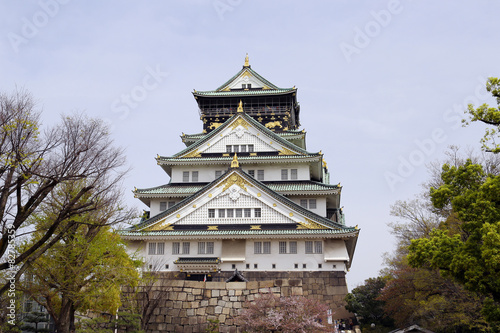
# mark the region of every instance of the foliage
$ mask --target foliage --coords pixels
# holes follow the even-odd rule
[[[48,323],[50,320],[45,312],[34,311],[32,312],[27,313],[23,319],[23,325],[21,326],[21,330],[23,331],[39,333],[45,332],[49,332],[50,330],[48,327],[42,328],[38,326],[42,323]]]
[[[452,278],[468,290],[480,293],[491,299],[485,303],[491,305],[483,308],[484,315],[491,319],[495,317],[500,300],[500,176],[486,173],[481,165],[475,164],[468,160],[465,164],[458,166],[443,165],[441,177],[442,185],[437,188],[431,188],[430,193],[433,205],[438,209],[446,208],[453,212],[442,225],[439,229],[434,230],[429,237],[414,240],[410,246],[409,263],[414,267],[427,267],[439,270],[443,276]]]
[[[219,332],[219,320],[215,319],[208,319],[208,326],[205,331],[211,333]]]
[[[360,319],[364,326],[372,324],[381,325],[385,327],[392,328],[393,324],[393,320],[384,312],[384,307],[385,301],[378,299],[382,290],[385,286],[387,282],[387,278],[381,277],[371,278],[366,279],[364,284],[355,288],[345,297],[346,304],[346,309],[351,312],[356,314]]]
[[[0,271],[7,271],[13,264],[19,268],[15,277],[18,281],[29,265],[59,240],[73,225],[72,218],[81,214],[108,206],[120,193],[119,185],[127,171],[121,169],[125,162],[123,150],[114,147],[106,127],[102,121],[87,118],[81,115],[62,118],[59,124],[44,131],[40,130],[40,112],[36,110],[35,103],[30,94],[24,91],[18,91],[10,95],[0,93],[0,225],[1,232],[0,245]],[[59,210],[36,240],[19,252],[12,251],[12,236],[17,235],[18,240],[26,232],[30,232],[30,219],[53,199],[55,192],[59,191],[61,186],[85,179],[86,185],[73,192],[67,192],[60,200]],[[130,212],[123,211],[121,215],[114,216],[120,221],[126,221],[130,216]],[[4,280],[0,286],[0,295],[8,289],[8,284]]]
[[[490,77],[486,83],[486,88],[496,100],[498,106],[492,107],[485,103],[476,108],[471,104],[469,104],[467,112],[469,116],[469,120],[464,120],[464,123],[468,125],[471,122],[479,121],[494,127],[486,129],[485,134],[481,141],[483,149],[496,153],[500,153],[500,144],[494,140],[500,135],[500,78]]]
[[[139,314],[133,313],[126,311],[118,311],[116,315],[105,315],[95,316],[92,318],[80,320],[77,325],[76,333],[113,333],[117,328],[120,332],[135,333],[145,333],[140,327],[140,318]]]
[[[321,323],[326,321],[326,314],[328,307],[316,300],[312,300],[301,296],[280,297],[270,291],[267,293],[259,294],[253,302],[247,302],[246,307],[240,314],[236,321],[247,331],[252,332],[327,332],[328,328]]]
[[[50,314],[54,319],[57,329],[64,332],[68,332],[74,328],[74,315],[77,311],[81,313],[87,311],[116,314],[121,304],[121,285],[135,285],[139,278],[137,268],[143,263],[129,257],[124,244],[118,234],[111,231],[108,223],[116,215],[120,215],[121,209],[117,200],[113,205],[99,211],[93,210],[81,215],[75,216],[69,221],[64,220],[60,227],[65,229],[67,224],[71,226],[68,231],[61,235],[56,243],[48,249],[35,261],[31,262],[25,273],[26,278],[20,284],[20,288],[48,310]],[[45,206],[44,212],[33,217],[35,231],[31,240],[22,245],[22,250],[38,240],[44,234],[44,230],[50,225],[64,203],[60,199],[72,192],[78,192],[80,187],[85,186],[84,181],[65,185],[52,197],[53,201]],[[91,194],[80,199],[86,201]]]

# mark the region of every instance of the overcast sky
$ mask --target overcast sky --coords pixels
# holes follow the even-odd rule
[[[130,193],[134,186],[145,188],[167,183],[169,179],[153,159],[158,154],[170,157],[184,147],[179,137],[182,133],[200,133],[202,128],[192,90],[213,90],[240,70],[247,52],[254,70],[279,87],[298,87],[302,126],[307,132],[307,150],[314,152],[323,151],[331,173],[331,182],[343,184],[342,201],[348,226],[360,225],[361,231],[352,267],[347,276],[349,287],[354,287],[377,275],[382,266],[382,253],[394,250],[394,242],[388,228],[390,206],[397,200],[410,199],[421,190],[420,184],[428,178],[427,163],[443,158],[448,145],[477,148],[484,129],[479,123],[464,129],[459,122],[468,103],[492,102],[484,90],[486,77],[499,75],[499,55],[500,1],[423,1],[397,0],[290,1],[231,0],[165,1],[99,1],[41,0],[41,1],[0,1],[0,91],[11,92],[17,87],[30,90],[43,110],[43,121],[47,125],[58,121],[60,115],[80,111],[109,121],[116,144],[124,147],[132,170],[125,183],[127,202],[141,210],[147,208]]]

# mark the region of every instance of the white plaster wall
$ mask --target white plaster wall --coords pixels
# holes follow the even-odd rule
[[[292,201],[298,205],[300,205],[300,200],[303,199],[307,199],[308,201],[308,205],[309,205],[309,199],[316,199],[316,209],[311,209],[308,207],[309,210],[323,217],[327,217],[327,210],[326,212],[327,207],[326,198],[324,197],[304,196],[297,196],[299,197],[292,196],[287,197]]]

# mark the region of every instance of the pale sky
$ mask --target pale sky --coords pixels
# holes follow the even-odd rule
[[[328,164],[333,185],[340,182],[343,187],[342,198],[347,225],[358,225],[361,231],[351,269],[347,276],[348,286],[352,288],[377,275],[382,267],[382,253],[394,250],[394,241],[388,228],[390,206],[397,200],[412,199],[428,176],[426,164],[444,157],[444,152],[449,145],[478,148],[484,127],[478,123],[464,129],[459,122],[468,103],[493,102],[484,91],[486,77],[499,75],[499,58],[500,2],[479,0],[471,1],[352,0],[334,1],[189,0],[185,1],[91,1],[64,0],[9,1],[0,1],[0,91],[11,92],[17,87],[30,90],[43,110],[43,123],[55,123],[60,115],[80,111],[109,121],[116,144],[125,148],[131,171],[124,185],[127,203],[141,210],[147,208],[130,193],[134,186],[144,188],[168,183],[169,178],[155,162],[155,155],[171,156],[184,147],[179,137],[183,133],[200,133],[202,128],[192,90],[213,90],[240,70],[247,52],[254,70],[279,87],[298,87],[302,128],[307,131],[307,149],[313,152],[322,151]]]

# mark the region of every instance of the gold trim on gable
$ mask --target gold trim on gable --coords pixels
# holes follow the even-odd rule
[[[161,220],[157,223],[143,230],[146,231],[153,231],[170,230],[174,230],[174,226],[172,223],[164,224],[165,219],[163,220]]]
[[[303,227],[297,227],[297,229],[328,229],[328,228],[311,220],[307,218],[306,217],[304,222],[300,222],[299,220],[299,224]]]
[[[249,182],[244,179],[239,175],[235,173],[230,176],[223,182],[218,185],[217,187],[224,186],[222,190],[223,193],[226,190],[231,186],[235,184],[237,185],[244,190],[247,191],[247,189],[245,185],[252,186]]]
[[[248,126],[250,126],[248,122],[241,118],[239,118],[231,125],[231,129],[233,130],[237,127],[241,125],[242,126],[246,129],[248,130]]]
[[[287,148],[283,147],[282,148],[281,150],[280,150],[278,155],[298,155],[297,153]]]

